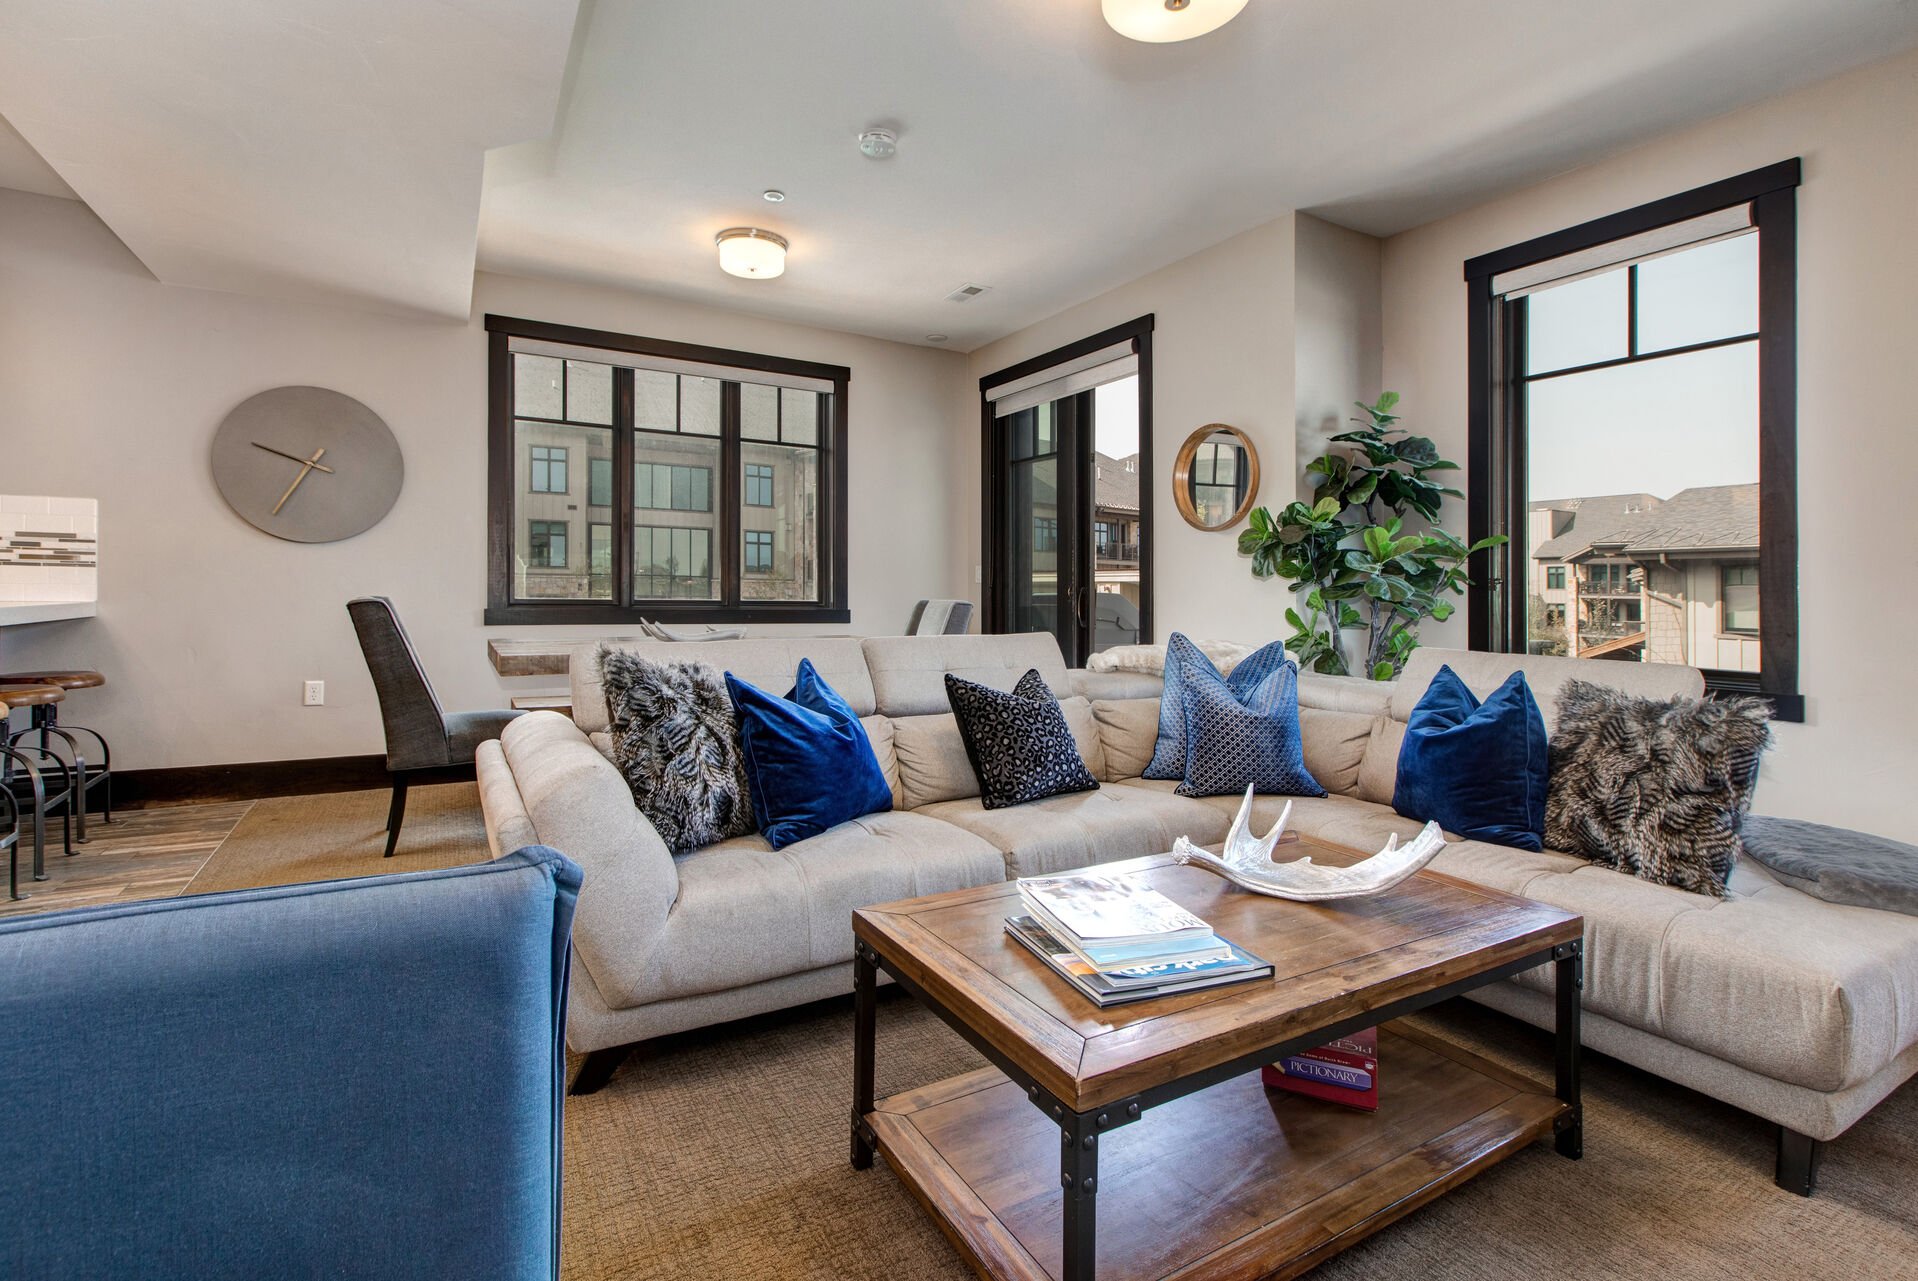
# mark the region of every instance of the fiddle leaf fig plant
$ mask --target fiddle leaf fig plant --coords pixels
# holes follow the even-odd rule
[[[1284,578],[1305,609],[1288,608],[1284,616],[1294,632],[1285,643],[1303,669],[1328,674],[1351,674],[1344,638],[1362,626],[1366,627],[1362,672],[1374,680],[1394,679],[1418,644],[1418,624],[1428,617],[1443,621],[1455,611],[1453,600],[1471,583],[1465,568],[1472,553],[1505,543],[1503,535],[1469,545],[1437,524],[1444,499],[1463,495],[1431,475],[1456,470],[1431,440],[1397,427],[1399,394],[1385,391],[1373,405],[1360,404],[1359,428],[1332,437],[1344,450],[1329,451],[1306,467],[1315,498],[1286,505],[1276,516],[1263,507],[1254,510],[1237,543],[1257,578]],[[1408,531],[1407,517],[1416,515],[1426,527]]]

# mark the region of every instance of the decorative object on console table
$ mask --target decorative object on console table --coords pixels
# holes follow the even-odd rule
[[[218,429],[212,445],[212,473],[217,488],[236,514],[263,531],[287,541],[310,543],[339,541],[363,532],[382,520],[397,500],[404,481],[404,464],[399,445],[385,422],[366,405],[337,391],[307,386],[288,386],[255,394],[231,411]]]
[[[1347,866],[1332,866],[1317,864],[1310,855],[1283,863],[1273,862],[1271,852],[1282,840],[1293,802],[1287,802],[1277,822],[1264,838],[1255,837],[1250,830],[1250,813],[1255,793],[1249,787],[1219,855],[1213,855],[1182,836],[1174,844],[1173,856],[1178,862],[1206,870],[1252,892],[1304,903],[1374,895],[1394,887],[1428,865],[1445,846],[1445,837],[1437,824],[1428,822],[1412,840],[1400,846],[1394,833],[1377,854]]]
[[[1418,643],[1418,625],[1426,616],[1443,621],[1455,610],[1449,597],[1462,594],[1469,583],[1464,566],[1472,553],[1505,543],[1502,535],[1469,546],[1437,524],[1444,497],[1463,495],[1431,478],[1430,473],[1457,470],[1457,465],[1441,458],[1433,441],[1396,427],[1398,393],[1384,392],[1373,406],[1359,405],[1365,416],[1359,429],[1332,437],[1352,450],[1325,454],[1306,467],[1316,494],[1313,502],[1294,501],[1275,517],[1265,507],[1254,510],[1237,544],[1257,578],[1283,576],[1294,593],[1303,592],[1304,619],[1294,607],[1284,615],[1296,631],[1286,644],[1302,667],[1323,674],[1352,675],[1344,645],[1344,633],[1365,624],[1369,632],[1359,673],[1378,680],[1394,679]],[[1415,515],[1427,524],[1423,532],[1405,532],[1405,521]]]

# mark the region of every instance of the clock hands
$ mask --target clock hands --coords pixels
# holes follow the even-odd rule
[[[309,459],[294,459],[302,463],[301,470],[273,508],[271,514],[277,515],[311,470],[316,469],[331,473],[332,469],[322,466],[318,461],[327,451],[321,446]],[[280,453],[276,449],[268,452]]]
[[[254,440],[253,445],[258,448],[286,459],[310,466],[315,470],[332,474],[333,469],[309,460],[261,443]],[[315,460],[324,453],[323,449],[314,455]]]

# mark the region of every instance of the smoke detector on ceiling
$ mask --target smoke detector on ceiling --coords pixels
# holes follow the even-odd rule
[[[967,302],[989,291],[989,287],[968,283],[962,285],[944,297],[946,301],[957,302]]]
[[[882,128],[873,128],[858,134],[858,146],[861,153],[871,159],[880,160],[891,158],[898,152],[898,137],[894,131]]]

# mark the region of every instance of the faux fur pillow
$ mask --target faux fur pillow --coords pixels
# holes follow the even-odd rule
[[[688,852],[755,829],[732,703],[720,676],[702,663],[655,663],[630,652],[602,645],[597,653],[612,726],[613,760],[632,789],[635,803],[674,853]]]
[[[1546,810],[1545,845],[1654,882],[1721,898],[1740,843],[1739,826],[1750,802],[1762,753],[1770,744],[1769,703],[1757,697],[1656,700],[1634,697],[1605,686],[1574,680],[1563,686],[1557,701],[1557,728],[1550,741],[1550,773]]]

